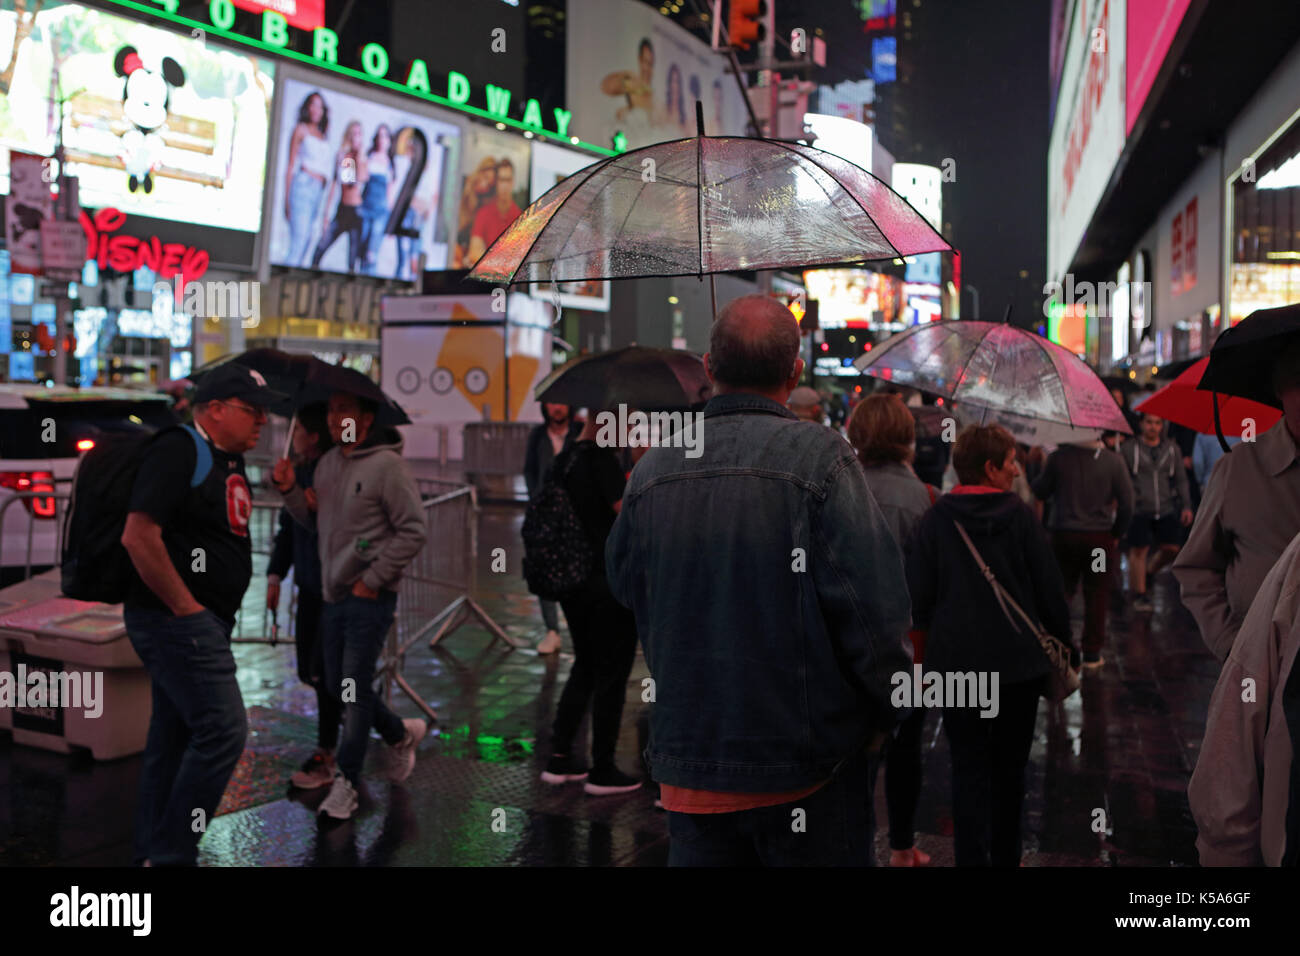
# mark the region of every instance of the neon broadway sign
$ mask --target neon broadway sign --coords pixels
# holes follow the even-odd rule
[[[154,4],[132,0],[102,0],[184,29],[199,39],[218,38],[418,98],[547,139],[583,147],[606,156],[616,155],[615,151],[581,141],[568,133],[572,113],[558,106],[544,112],[538,100],[531,98],[520,100],[509,90],[489,83],[478,96],[464,74],[450,70],[445,90],[433,91],[426,61],[417,58],[404,66],[390,62],[388,51],[379,43],[367,43],[361,49],[357,65],[339,64],[339,34],[324,26],[307,32],[291,27],[284,16],[269,9],[261,14],[259,36],[247,36],[233,31],[237,10],[231,0],[208,0],[206,21],[178,14],[181,0],[155,0]],[[310,33],[310,54],[292,48],[294,38]]]

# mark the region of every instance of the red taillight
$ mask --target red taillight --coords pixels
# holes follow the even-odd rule
[[[90,439],[82,439],[77,441],[76,447],[79,452],[86,452],[93,449],[95,446],[95,442]]]
[[[54,492],[53,474],[44,470],[36,472],[0,472],[0,486],[20,492]],[[24,504],[30,515],[41,518],[54,518],[56,514],[56,506],[54,497],[25,497]]]

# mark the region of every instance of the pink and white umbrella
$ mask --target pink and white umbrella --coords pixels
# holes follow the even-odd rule
[[[937,394],[957,404],[959,417],[969,424],[1002,424],[1020,441],[1032,445],[1087,440],[1106,430],[1131,434],[1131,429],[1100,377],[1072,352],[1032,332],[1002,323],[973,321],[941,321],[918,326],[897,334],[857,359],[854,365],[867,375]]]

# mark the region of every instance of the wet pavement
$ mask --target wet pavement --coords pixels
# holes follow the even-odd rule
[[[418,643],[406,660],[405,676],[439,713],[440,722],[420,746],[414,774],[401,786],[383,781],[384,746],[372,737],[360,810],[348,823],[318,822],[315,811],[325,792],[290,792],[286,775],[312,752],[315,729],[315,695],[297,681],[292,645],[237,645],[236,657],[251,728],[246,756],[201,846],[200,862],[210,866],[449,865],[663,866],[667,858],[666,822],[651,787],[617,797],[587,797],[578,783],[556,788],[540,783],[554,707],[572,661],[568,652],[546,658],[529,649],[509,651],[473,622],[454,631],[433,651]],[[1027,785],[1025,866],[1195,866],[1194,829],[1185,796],[1217,670],[1166,572],[1153,583],[1154,613],[1134,614],[1117,595],[1112,610],[1105,668],[1062,706],[1041,702]],[[0,865],[121,865],[128,864],[139,757],[96,764],[86,752],[65,756],[13,744],[7,733],[0,736]],[[531,647],[543,634],[540,612],[511,559],[506,573],[492,573],[492,548],[517,556],[521,507],[485,506],[479,525],[479,601],[495,621]],[[926,722],[924,786],[916,821],[918,844],[940,865],[952,865],[949,759],[937,712]],[[623,770],[639,773],[650,705],[640,701],[645,664],[639,653],[628,686],[619,757]],[[877,847],[886,861],[884,787],[877,786]],[[405,717],[418,712],[398,691],[394,706]],[[1076,633],[1081,624],[1082,602],[1075,600]]]

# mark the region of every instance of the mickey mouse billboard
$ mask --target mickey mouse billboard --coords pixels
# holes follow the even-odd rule
[[[53,155],[62,100],[63,139],[68,171],[79,178],[81,204],[89,208],[113,207],[134,215],[250,232],[260,229],[274,69],[270,61],[226,50],[193,38],[75,4],[46,2],[34,13],[0,8],[0,90],[5,96],[0,114],[0,145],[45,156]],[[0,168],[0,188],[6,187],[7,166]]]

